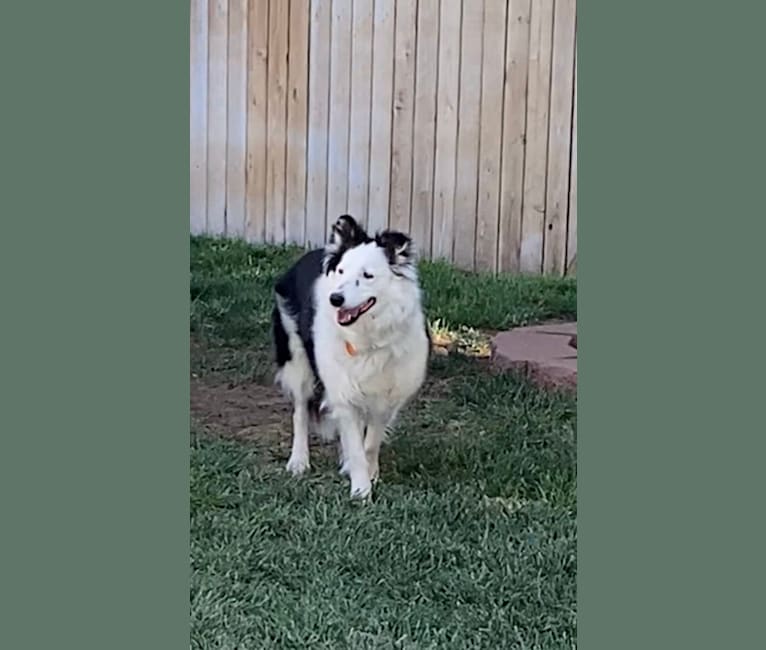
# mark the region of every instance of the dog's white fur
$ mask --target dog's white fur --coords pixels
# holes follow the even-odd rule
[[[364,498],[370,494],[372,483],[379,477],[379,450],[386,433],[402,407],[412,398],[424,381],[429,351],[429,345],[414,257],[411,251],[406,263],[392,265],[383,249],[373,241],[347,250],[334,271],[319,276],[314,287],[315,312],[313,334],[317,370],[325,389],[325,436],[336,428],[341,436],[342,472],[349,475],[352,497]],[[296,476],[309,468],[309,415],[306,404],[313,391],[314,377],[293,321],[278,304],[288,337],[292,359],[280,370],[279,381],[292,398],[294,406],[292,451],[286,468]],[[329,298],[333,292],[343,293],[346,307],[358,306],[374,296],[376,303],[350,326],[343,327],[337,323],[337,309],[331,305]],[[353,353],[348,352],[347,343],[353,348]]]

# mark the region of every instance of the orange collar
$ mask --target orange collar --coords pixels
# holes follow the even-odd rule
[[[357,350],[356,349],[349,341],[345,341],[345,348],[348,355],[353,357],[357,354]]]

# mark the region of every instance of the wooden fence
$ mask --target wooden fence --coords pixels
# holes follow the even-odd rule
[[[462,268],[561,274],[573,271],[576,254],[576,0],[191,0],[190,131],[191,230],[277,243],[322,244],[336,216],[348,211],[372,230],[389,226],[411,232],[424,256],[449,259]]]

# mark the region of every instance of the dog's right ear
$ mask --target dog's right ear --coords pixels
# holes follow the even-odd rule
[[[333,226],[329,242],[325,247],[325,252],[323,260],[323,269],[325,274],[335,269],[345,251],[356,246],[369,242],[371,239],[366,232],[356,221],[351,215],[344,214],[340,216]]]

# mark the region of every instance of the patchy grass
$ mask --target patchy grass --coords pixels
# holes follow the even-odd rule
[[[575,648],[576,622],[576,403],[573,397],[543,392],[512,375],[489,372],[484,363],[457,355],[434,358],[424,393],[406,409],[381,457],[382,482],[376,487],[372,504],[350,503],[346,481],[340,478],[329,454],[314,454],[311,473],[302,480],[290,479],[283,470],[287,449],[224,440],[196,431],[191,441],[191,635],[193,648],[455,648]],[[269,320],[273,280],[301,251],[192,238],[191,293],[192,369],[197,375],[242,385],[271,378]],[[430,318],[447,332],[467,332],[576,316],[576,288],[572,281],[476,276],[426,262],[421,269]]]
[[[444,356],[452,352],[457,352],[466,356],[477,358],[491,358],[491,334],[466,326],[450,327],[440,319],[429,322],[433,350],[438,354]]]

